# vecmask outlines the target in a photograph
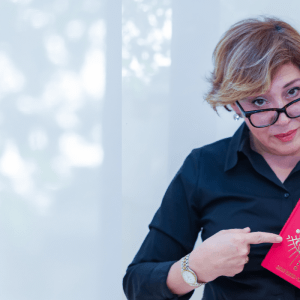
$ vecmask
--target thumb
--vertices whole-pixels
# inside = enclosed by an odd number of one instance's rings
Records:
[[[223,230],[225,234],[226,231],[229,231],[231,233],[237,233],[246,232],[244,233],[250,232],[250,228],[248,227],[244,228],[238,228]]]

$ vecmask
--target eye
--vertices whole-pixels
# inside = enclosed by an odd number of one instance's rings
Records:
[[[297,95],[299,90],[300,90],[300,88],[299,87],[295,87],[291,89],[288,91],[288,93],[291,97],[292,95],[292,97]]]
[[[255,99],[251,102],[257,106],[259,106],[259,107],[264,105],[266,102],[266,100],[265,99],[257,98],[259,99]]]

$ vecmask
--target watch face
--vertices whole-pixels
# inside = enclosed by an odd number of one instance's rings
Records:
[[[194,275],[188,271],[184,271],[183,273],[183,277],[186,282],[192,284],[190,283],[195,283],[196,280],[195,279]]]

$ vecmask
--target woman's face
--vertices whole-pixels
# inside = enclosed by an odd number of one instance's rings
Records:
[[[254,148],[258,153],[263,154],[267,153],[280,156],[300,156],[300,118],[290,119],[283,113],[281,113],[276,123],[268,127],[262,128],[256,128],[251,125],[248,118],[245,118],[245,122],[249,128]],[[255,95],[239,101],[240,104],[245,111],[268,108],[281,108],[293,100],[300,98],[300,71],[298,67],[290,63],[280,67],[274,77],[269,90],[265,94]],[[292,130],[297,130],[293,138],[280,139],[274,135],[277,135],[286,133]],[[232,108],[240,115],[242,115],[240,110],[236,104],[231,104]]]

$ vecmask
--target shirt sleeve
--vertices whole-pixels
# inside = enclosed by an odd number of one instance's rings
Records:
[[[198,234],[201,229],[201,219],[196,205],[199,198],[197,195],[197,188],[199,169],[198,160],[199,152],[194,149],[185,160],[183,164],[171,182],[164,196],[160,207],[155,214],[149,226],[149,232],[132,262],[128,267],[125,275],[123,279],[123,288],[128,300],[174,300],[178,299],[183,300],[187,300],[191,298],[194,290],[180,297],[172,293],[169,289],[166,283],[168,273],[171,267],[174,263],[193,250]]]

